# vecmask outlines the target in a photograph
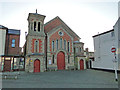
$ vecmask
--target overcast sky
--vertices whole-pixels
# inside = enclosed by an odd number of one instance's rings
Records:
[[[25,39],[25,32],[28,31],[28,25],[27,18],[29,13],[35,13],[37,8],[39,14],[45,15],[46,16],[45,21],[45,23],[57,16],[59,16],[73,31],[79,35],[81,39],[80,41],[84,43],[85,43],[84,48],[86,48],[88,47],[90,51],[94,51],[93,40],[92,36],[96,35],[96,34],[100,33],[113,29],[113,27],[115,24],[118,18],[118,1],[120,0],[0,0],[0,25],[2,25],[7,27],[10,29],[20,29],[21,31],[20,45],[21,47],[24,45]]]

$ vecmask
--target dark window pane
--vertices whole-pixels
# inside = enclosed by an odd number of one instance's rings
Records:
[[[40,33],[40,22],[38,22],[38,30]]]
[[[62,37],[60,40],[60,48],[62,48]]]
[[[52,49],[54,52],[54,41],[52,41]]]
[[[58,40],[56,40],[56,48],[58,51]]]
[[[36,22],[34,22],[34,31],[36,31]]]

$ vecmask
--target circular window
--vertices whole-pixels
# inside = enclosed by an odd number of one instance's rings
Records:
[[[61,31],[59,31],[59,35],[62,36],[63,36],[63,32]]]

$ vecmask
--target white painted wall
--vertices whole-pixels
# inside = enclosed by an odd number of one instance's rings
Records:
[[[6,30],[4,29],[0,29],[0,72],[2,69],[1,65],[2,67],[1,59],[1,55],[4,55],[5,51],[5,46],[6,34]]]
[[[111,32],[104,34],[94,37],[94,49],[95,53],[94,51],[95,59],[95,61],[93,61],[92,68],[106,69],[113,70],[114,69],[113,65],[113,61],[112,60],[114,59],[114,55],[112,54],[111,49],[114,44],[115,48],[117,45],[117,40],[116,42],[117,37],[116,32],[115,30],[115,36],[113,37],[111,36]]]
[[[116,38],[116,42],[115,46],[117,47],[117,54],[116,52],[117,56],[118,64],[119,71],[120,69],[120,17],[116,23],[113,28],[114,28],[116,37],[114,38]]]
[[[6,34],[6,30],[4,29],[0,29],[0,55],[4,55],[5,50],[5,46]]]

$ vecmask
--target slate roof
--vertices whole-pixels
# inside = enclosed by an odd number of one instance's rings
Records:
[[[2,25],[0,25],[0,29],[6,29],[8,28]]]
[[[114,29],[110,30],[99,34],[92,36],[95,37],[108,33],[114,31]]]
[[[7,33],[10,34],[20,35],[20,30],[14,29],[9,29],[6,27],[2,25],[0,25],[0,29],[7,29]]]
[[[8,29],[8,34],[11,34],[20,35],[20,30],[12,29]]]
[[[71,35],[75,38],[76,38],[80,39],[80,37],[67,26],[58,16],[56,17],[45,24],[44,29],[45,33],[47,33],[51,31],[53,29],[61,25],[67,30],[70,34]]]
[[[41,56],[45,54],[43,53],[31,53],[33,54],[28,54],[28,56],[32,55],[36,55],[40,56],[41,54]]]
[[[79,41],[75,41],[72,43],[84,44],[84,43]]]

